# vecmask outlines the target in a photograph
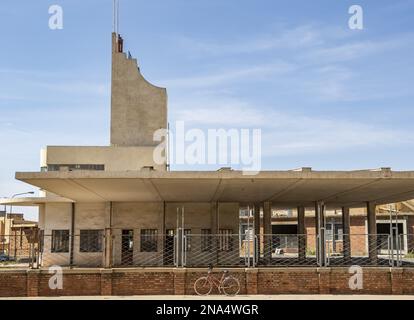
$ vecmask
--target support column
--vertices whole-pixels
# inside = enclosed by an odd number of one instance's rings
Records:
[[[306,238],[305,217],[305,207],[301,206],[300,205],[297,209],[297,219],[298,225],[297,223],[298,244],[298,256],[299,260],[304,260],[306,257]]]
[[[167,255],[168,257],[170,256],[170,252],[167,253],[166,242],[167,244],[167,239],[168,235],[166,233],[166,203],[164,200],[162,203],[162,212],[159,226],[159,230],[161,230],[161,234],[158,243],[158,248],[159,252],[162,252],[162,265],[164,265],[168,264],[167,259],[168,261]]]
[[[111,268],[112,264],[112,232],[111,228],[106,228],[105,231],[105,251],[104,268]]]
[[[183,255],[185,254],[183,249],[184,247],[184,233],[185,223],[184,219],[185,209],[184,205],[179,204],[182,205],[176,208],[177,210],[177,217],[176,215],[177,223],[177,227],[176,248],[176,258],[178,267],[183,267],[184,260],[184,256]]]
[[[14,244],[14,251],[13,258],[14,256],[14,261],[17,261],[17,237],[18,237],[17,233],[17,229],[13,230],[15,231],[11,231],[14,232],[13,240]]]
[[[254,268],[256,269],[246,269],[245,273],[246,279],[246,293],[251,295],[255,295],[258,294],[258,269]]]
[[[316,238],[316,254],[317,252],[318,262],[319,266],[325,266],[326,262],[326,252],[325,229],[325,205],[321,202],[316,202],[315,205],[315,224],[317,237]]]
[[[214,265],[218,265],[219,257],[219,237],[218,235],[219,231],[218,202],[211,202],[210,207],[210,217],[211,225],[210,223],[211,234],[210,238],[212,249],[215,254],[215,260]]]
[[[162,236],[163,234],[165,238],[166,233],[166,202],[164,201],[163,200],[162,217],[160,225],[160,230],[162,230]],[[164,240],[164,245],[165,243],[165,239]]]
[[[370,263],[375,264],[377,264],[377,241],[376,232],[377,234],[376,225],[376,206],[375,204],[371,202],[367,202],[367,209],[368,241],[368,252]]]
[[[111,296],[112,294],[112,275],[113,277],[112,271],[113,273],[112,269],[108,270],[104,270],[104,269],[100,271],[101,279],[101,293],[100,291],[101,296]]]
[[[350,262],[351,258],[351,251],[350,230],[350,209],[347,207],[342,207],[342,216],[343,236],[343,251],[344,261],[346,262]]]
[[[260,229],[260,211],[261,207],[260,203],[256,203],[255,205],[254,203],[254,219],[255,239],[253,239],[254,243],[254,249],[256,260],[260,257],[261,247],[260,238],[261,240]]]
[[[185,295],[186,293],[186,269],[175,269],[174,272],[174,284],[173,282],[174,288],[174,294],[177,295]]]
[[[40,270],[34,270],[30,269],[26,271],[26,285],[27,297],[37,297],[39,294],[39,282]]]
[[[271,250],[272,246],[271,245],[272,241],[271,236],[272,232],[271,227],[271,209],[272,205],[271,202],[264,202],[263,209],[263,218],[264,234],[263,247],[264,255],[264,259],[266,263],[270,263],[271,261]]]
[[[74,264],[74,251],[75,233],[75,213],[76,209],[75,204],[73,201],[71,204],[71,230],[70,249],[70,266],[71,268]]]
[[[104,249],[105,247],[104,255],[104,259],[103,264],[104,268],[111,268],[112,266],[113,260],[112,262],[113,254],[113,249],[112,228],[112,220],[113,204],[114,203],[110,202],[106,204],[106,218],[104,240]]]

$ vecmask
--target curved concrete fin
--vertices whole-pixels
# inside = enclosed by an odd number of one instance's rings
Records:
[[[142,75],[138,66],[137,59],[133,59],[130,55],[123,52],[123,40],[121,36],[114,33],[112,35],[112,70],[111,93],[111,145],[124,146],[156,146],[159,142],[153,142],[153,134],[157,129],[167,129],[167,96],[166,89],[155,86],[146,80]]]

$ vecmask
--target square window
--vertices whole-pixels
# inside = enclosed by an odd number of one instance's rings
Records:
[[[80,230],[80,252],[102,252],[103,236],[103,230]]]
[[[158,230],[156,229],[141,229],[140,240],[140,251],[143,252],[157,252],[158,242]]]
[[[52,237],[51,252],[54,253],[65,253],[69,252],[69,230],[52,230]],[[42,248],[43,250],[43,246],[42,244]]]

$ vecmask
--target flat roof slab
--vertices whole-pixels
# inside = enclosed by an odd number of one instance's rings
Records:
[[[289,205],[311,205],[316,201],[324,201],[327,205],[338,206],[358,206],[370,201],[380,204],[414,199],[414,171],[403,172],[386,170],[362,170],[360,171],[267,171],[254,175],[244,175],[239,171],[216,171],[212,172],[202,171],[171,172],[145,171],[112,172],[98,171],[42,172],[15,173],[17,179],[72,200],[82,202],[98,202],[105,201],[124,202],[128,201],[145,202],[165,201],[170,202],[256,202],[271,201],[277,203]]]

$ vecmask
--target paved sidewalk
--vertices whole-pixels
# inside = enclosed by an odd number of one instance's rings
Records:
[[[240,295],[236,297],[230,297],[215,295],[203,297],[184,295],[157,295],[155,296],[101,296],[79,297],[30,297],[8,298],[0,298],[0,300],[9,300],[13,299],[24,300],[71,300],[75,299],[78,300],[414,300],[414,295]]]

